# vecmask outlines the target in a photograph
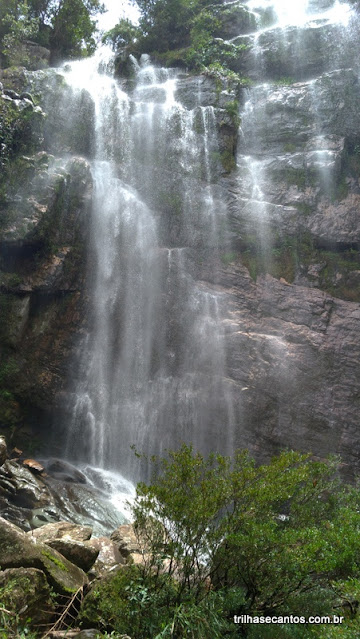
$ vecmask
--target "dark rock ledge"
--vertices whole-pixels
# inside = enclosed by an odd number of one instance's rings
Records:
[[[131,524],[121,525],[109,536],[92,537],[93,531],[91,526],[78,524],[67,521],[52,522],[27,532],[0,516],[0,555],[1,559],[0,582],[0,600],[4,609],[11,615],[17,615],[20,623],[25,623],[30,618],[32,627],[50,628],[59,615],[58,611],[65,602],[92,595],[92,583],[105,578],[114,571],[133,563],[138,564],[143,560],[133,528]],[[2,462],[0,469],[0,503],[4,504],[4,495],[7,495],[8,507],[12,500],[15,508],[18,502],[44,504],[51,495],[51,490],[47,488],[43,477],[32,473],[30,469],[21,465],[19,461],[9,460],[5,440],[0,438],[0,451]],[[96,637],[99,630],[78,630],[66,631],[66,637],[82,639]],[[59,639],[65,632],[59,627],[47,636]]]

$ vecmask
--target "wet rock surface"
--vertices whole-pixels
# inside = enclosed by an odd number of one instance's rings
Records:
[[[241,153],[266,155],[270,153],[278,154],[284,152],[284,145],[297,144],[300,150],[317,135],[335,135],[340,136],[359,135],[360,117],[356,106],[359,98],[360,86],[356,69],[333,70],[307,82],[294,82],[284,86],[264,84],[254,87],[251,93],[247,108],[251,112],[247,118],[243,114],[242,128],[246,141],[240,141],[239,148]]]
[[[51,506],[53,503],[53,498],[49,490],[41,479],[37,477],[27,468],[14,461],[8,460],[0,467],[0,495],[1,513],[11,521],[27,529],[31,527],[29,521],[33,510]]]
[[[54,121],[49,122],[50,105],[45,104],[50,85],[56,88],[59,76],[52,70],[30,72],[22,68],[12,68],[1,71],[2,92],[0,98],[0,107],[7,126],[4,165],[1,176],[0,219],[0,302],[2,321],[1,333],[2,381],[3,392],[0,399],[0,426],[11,444],[10,431],[15,437],[21,431],[22,440],[28,445],[37,439],[39,429],[53,419],[52,412],[65,385],[64,381],[75,336],[82,331],[85,296],[83,281],[84,267],[84,245],[87,239],[92,181],[89,162],[82,157],[64,157],[65,149],[55,146],[50,149],[47,139],[48,127],[55,129]],[[80,143],[76,146],[75,135],[69,131],[73,146],[71,150],[80,154],[85,152]],[[36,54],[44,56],[46,52],[40,47]]]
[[[241,122],[238,142],[237,171],[219,182],[223,195],[218,198],[227,201],[232,251],[223,255],[223,266],[198,266],[194,257],[194,276],[222,298],[223,327],[227,356],[228,386],[235,399],[238,428],[235,432],[236,445],[248,447],[260,458],[288,446],[323,456],[336,450],[344,460],[343,472],[349,477],[358,472],[360,450],[358,444],[359,346],[357,337],[360,295],[359,282],[359,178],[358,145],[360,126],[357,105],[359,98],[359,68],[353,54],[358,42],[359,18],[354,12],[347,26],[318,20],[302,27],[271,27],[255,37],[245,35],[234,43],[248,43],[250,47],[243,60],[247,73],[256,80],[255,85],[241,92]],[[320,11],[329,8],[315,1],[313,9]]]
[[[179,213],[182,205],[182,177],[189,169],[180,164],[181,117],[171,137],[159,142],[157,165],[152,174],[164,188],[156,194],[144,170],[139,190],[158,217],[162,267],[170,262],[169,251],[180,248],[198,289],[218,293],[226,348],[225,382],[234,395],[235,415],[234,441],[241,447],[248,446],[259,456],[290,445],[322,455],[335,451],[341,453],[352,471],[360,462],[357,442],[358,374],[357,315],[360,298],[359,146],[360,134],[358,61],[353,58],[360,27],[354,16],[347,27],[318,21],[304,27],[270,28],[255,37],[248,32],[254,27],[248,14],[236,9],[236,15],[225,14],[221,38],[232,38],[241,30],[240,42],[251,46],[241,63],[241,72],[256,81],[238,94],[229,90],[224,79],[217,83],[208,76],[179,75],[175,97],[187,111],[194,109],[194,140],[204,148],[203,108],[213,106],[212,132],[219,137],[208,147],[209,170],[217,181],[210,189],[215,209],[225,212],[218,228],[219,245],[225,247],[220,264],[204,246],[203,237],[210,223],[194,225],[192,233]],[[71,355],[87,331],[87,294],[84,271],[92,181],[88,159],[94,154],[94,106],[86,90],[76,95],[56,70],[30,74],[22,69],[1,72],[3,99],[19,111],[33,111],[35,95],[48,115],[38,136],[38,149],[21,154],[18,170],[21,189],[9,188],[5,211],[10,214],[0,232],[1,253],[0,296],[5,318],[2,339],[7,385],[0,402],[0,427],[16,433],[26,426],[25,438],[32,439],[33,428],[43,436],[56,412],[57,448],[61,456],[61,424],[70,418],[57,410],[70,404],[67,381]],[[50,476],[44,489],[32,484],[15,486],[10,464],[0,474],[1,500],[11,521],[19,521],[25,511],[32,527],[64,516],[82,524],[93,510],[94,496],[83,477],[56,460],[45,468]],[[111,508],[96,508],[97,533],[106,533],[118,524]],[[204,166],[195,165],[187,182],[194,190],[206,180]],[[174,314],[174,341],[185,340],[181,325],[183,308],[177,307]],[[144,88],[144,99],[164,104],[164,89]],[[237,139],[236,121],[230,112],[239,96],[241,105],[241,126]],[[222,411],[215,415],[209,439],[216,442]],[[331,3],[313,2],[315,10],[325,10]],[[15,495],[17,516],[9,500],[10,494]],[[74,117],[69,118],[69,103],[76,105]],[[267,243],[266,258],[258,256]],[[173,305],[171,289],[166,304]],[[103,520],[109,522],[107,530],[101,528]],[[236,168],[234,150],[238,138]]]
[[[80,543],[90,539],[92,532],[97,535],[108,534],[126,518],[110,501],[108,488],[95,476],[95,481],[67,462],[60,463],[60,460],[44,460],[43,464],[47,472],[39,475],[24,466],[21,459],[6,460],[0,468],[0,513],[7,519],[24,530],[29,531],[34,538],[46,543],[51,540],[71,539]],[[57,468],[66,468],[67,476],[53,476],[51,469],[54,465]],[[84,550],[83,555],[90,555],[88,560],[84,558],[85,564],[93,554]]]
[[[75,483],[86,484],[86,476],[78,469],[68,462],[61,459],[52,458],[47,460],[46,467],[50,475],[56,479],[61,480],[66,482]]]
[[[54,503],[56,507],[56,514],[52,521],[65,518],[69,521],[74,522],[82,526],[92,525],[95,535],[104,535],[110,533],[112,529],[124,520],[124,515],[108,500],[109,494],[90,485],[62,482],[49,477],[47,481],[54,497]],[[37,526],[42,525],[38,521]]]
[[[233,278],[234,288],[225,290],[229,312],[223,320],[229,367],[229,381],[234,387],[238,410],[244,417],[245,423],[254,425],[252,430],[245,428],[237,433],[237,446],[248,447],[261,457],[267,456],[288,446],[311,452],[321,457],[337,449],[345,463],[343,471],[349,477],[357,471],[360,452],[357,435],[357,406],[360,353],[358,335],[360,317],[359,304],[336,299],[319,290],[296,285],[267,276],[258,277],[255,284],[241,264],[233,265],[226,273],[225,278]],[[240,298],[237,293],[239,285],[245,294]]]

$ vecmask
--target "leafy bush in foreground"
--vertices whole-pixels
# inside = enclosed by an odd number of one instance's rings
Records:
[[[170,453],[167,459],[154,459],[154,474],[151,484],[139,483],[133,510],[136,531],[143,553],[143,564],[130,567],[99,584],[84,605],[83,617],[90,625],[95,623],[105,631],[125,632],[140,639],[192,637],[198,639],[247,636],[253,639],[312,637],[327,639],[337,636],[348,639],[347,629],[357,627],[356,610],[360,555],[358,496],[356,489],[342,485],[336,476],[337,462],[333,458],[324,462],[312,461],[309,456],[286,451],[266,465],[257,467],[245,451],[237,453],[233,460],[216,454],[205,459],[186,445],[178,451]],[[234,623],[234,615],[323,615],[345,615],[350,620],[343,627],[282,625],[246,626]]]

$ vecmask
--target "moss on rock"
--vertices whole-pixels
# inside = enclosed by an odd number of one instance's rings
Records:
[[[33,539],[14,525],[0,517],[0,546],[1,568],[36,568],[44,572],[50,585],[57,592],[61,594],[68,595],[73,593],[86,584],[88,580],[84,572],[79,568],[71,563],[55,550],[44,544],[40,543]]]

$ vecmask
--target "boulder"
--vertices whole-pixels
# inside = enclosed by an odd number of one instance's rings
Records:
[[[108,536],[118,525],[124,521],[124,518],[114,504],[107,500],[107,494],[101,489],[96,489],[90,482],[87,484],[72,482],[68,482],[55,479],[49,474],[45,480],[54,497],[58,513],[56,517],[39,520],[38,516],[34,522],[33,529],[48,523],[57,523],[61,521],[73,522],[81,526],[85,526],[87,530],[93,530],[93,535],[97,537]],[[75,541],[82,541],[82,539],[75,539]],[[38,513],[42,518],[42,512]]]
[[[114,66],[115,76],[120,76],[120,77],[129,79],[131,81],[135,77],[139,67],[139,65],[135,57],[131,54],[129,55],[126,49],[120,49],[115,58],[114,62]]]
[[[10,494],[14,496],[14,502],[20,507],[31,509],[36,508],[41,508],[49,505],[53,503],[52,495],[42,480],[34,475],[29,469],[12,460],[6,460],[0,469],[0,492]]]
[[[37,540],[44,543],[48,543],[57,540],[65,539],[77,542],[83,542],[89,540],[92,534],[92,528],[89,526],[83,526],[65,521],[58,521],[60,522],[51,523],[44,525],[28,533],[30,535]]]
[[[71,563],[58,552],[47,545],[42,543],[25,533],[19,528],[1,517],[0,520],[0,550],[1,564],[2,568],[36,568],[45,573],[48,583],[57,592],[64,595],[70,595],[76,592],[80,588],[89,582],[84,572],[79,568]]]
[[[20,93],[27,87],[28,83],[27,75],[25,67],[20,66],[15,67],[11,67],[1,70],[0,71],[0,77],[2,82],[3,90],[10,89]]]
[[[234,3],[227,3],[223,5],[220,5],[217,18],[220,22],[217,35],[222,38],[226,39],[233,38],[239,35],[251,32],[256,30],[256,21],[254,13],[245,7]]]
[[[56,550],[74,564],[86,572],[92,567],[98,556],[100,550],[84,543],[91,538],[92,530],[91,526],[82,526],[68,522],[62,521],[47,524],[27,533],[29,535]]]
[[[126,563],[124,558],[121,553],[120,553],[116,543],[106,537],[92,538],[88,543],[88,545],[99,551],[97,559],[92,568],[92,573],[98,576],[102,576],[121,565]]]
[[[35,70],[47,68],[49,66],[50,58],[50,50],[31,41],[25,41],[24,45],[27,57],[27,68],[30,70]]]
[[[10,611],[15,612],[19,615],[19,622],[25,622],[30,618],[33,625],[48,623],[54,612],[54,606],[51,599],[51,592],[45,576],[44,572],[35,568],[20,568],[11,568],[0,572],[0,599],[2,606]]]
[[[100,549],[94,547],[85,542],[81,542],[66,538],[55,539],[48,542],[48,545],[56,550],[74,564],[86,572],[88,572],[94,564],[99,554]]]
[[[120,526],[110,535],[110,539],[116,544],[121,555],[127,559],[131,555],[141,555],[141,550],[140,545],[136,535],[132,524],[125,524]]]
[[[64,460],[55,458],[51,458],[51,459],[47,461],[46,468],[47,472],[53,477],[60,480],[73,483],[77,483],[86,484],[86,478],[84,474],[78,469],[73,465],[69,463]]]

